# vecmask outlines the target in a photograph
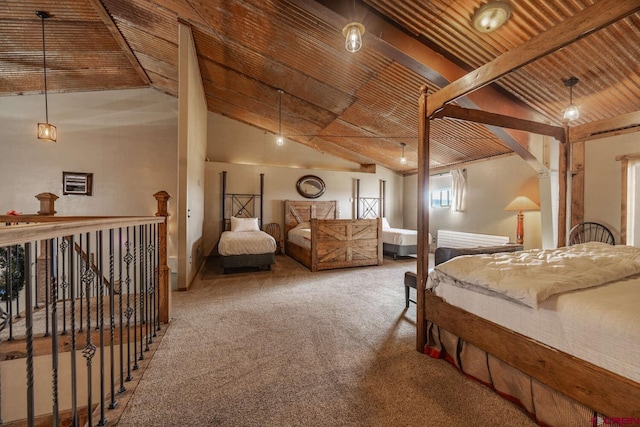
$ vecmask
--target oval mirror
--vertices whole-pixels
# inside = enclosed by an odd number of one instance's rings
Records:
[[[297,190],[302,197],[309,198],[318,198],[324,193],[326,189],[324,181],[320,178],[316,176],[310,175],[305,175],[298,180],[296,186]]]

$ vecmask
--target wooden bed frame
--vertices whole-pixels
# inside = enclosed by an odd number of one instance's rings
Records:
[[[243,218],[250,218],[255,217],[258,210],[259,227],[263,229],[263,207],[264,185],[264,174],[260,174],[260,194],[227,193],[226,189],[227,183],[227,171],[222,171],[222,216],[221,233],[230,229],[230,221],[232,216]],[[264,253],[262,254],[250,254],[223,256],[221,254],[221,266],[225,275],[233,268],[257,267],[263,270],[271,270],[271,265],[275,264],[275,253]]]
[[[356,178],[356,195],[355,200],[356,214],[356,218],[363,219],[369,219],[385,217],[385,205],[386,183],[383,179],[380,182],[380,193],[379,197],[362,197],[360,194],[360,180]],[[399,256],[417,255],[417,245],[398,245],[383,242],[383,254],[391,255],[395,259]],[[382,232],[384,233],[384,228]]]
[[[612,134],[623,126],[622,121],[616,118],[572,128],[549,125],[513,117],[453,105],[452,102],[498,80],[503,76],[576,41],[584,36],[615,22],[637,11],[638,3],[610,1],[590,6],[568,19],[511,50],[428,96],[426,86],[422,88],[419,100],[418,181],[418,214],[417,319],[416,349],[423,353],[427,335],[427,322],[430,321],[469,342],[542,383],[609,417],[640,417],[640,384],[554,349],[448,304],[425,289],[428,269],[428,254],[429,205],[427,196],[429,192],[428,174],[430,165],[430,122],[435,119],[450,118],[551,136],[561,142],[559,172],[560,176],[558,226],[558,246],[566,245],[566,226],[568,222],[574,223],[582,213],[579,206],[568,219],[568,173],[572,152],[572,143],[586,140],[593,134]],[[516,143],[509,143],[510,147],[524,158],[529,153]],[[610,13],[604,14],[597,10],[605,6]],[[582,177],[578,177],[574,185],[580,186]],[[582,194],[575,194],[579,203]],[[622,347],[611,351],[625,351]]]
[[[382,252],[381,219],[336,219],[337,209],[337,201],[293,201],[285,200],[285,217],[284,221],[285,253],[307,267],[313,272],[322,270],[362,266],[381,265],[383,261]],[[288,240],[288,232],[297,225],[304,222],[309,222],[311,226],[311,249],[301,247]]]

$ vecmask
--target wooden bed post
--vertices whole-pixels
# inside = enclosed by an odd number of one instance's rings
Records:
[[[263,212],[263,204],[264,184],[264,173],[261,173],[260,176],[260,229],[264,229]]]
[[[386,181],[384,180],[380,180],[380,191],[379,212],[379,217],[386,217],[385,205],[386,191]]]
[[[356,214],[355,218],[358,219],[360,219],[360,179],[356,179]]]
[[[227,172],[223,170],[222,174],[222,178],[221,182],[222,188],[221,213],[221,223],[220,234],[225,231],[225,217],[226,211],[225,213],[226,193],[226,176]]]
[[[418,152],[418,222],[417,227],[418,231],[417,248],[418,246],[417,272],[416,337],[416,351],[423,352],[426,341],[425,296],[425,288],[428,270],[429,240],[428,242],[429,222],[429,143],[430,121],[427,115],[427,85],[421,87],[419,101],[419,129]]]

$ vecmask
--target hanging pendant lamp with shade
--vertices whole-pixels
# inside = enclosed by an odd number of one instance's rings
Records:
[[[404,165],[407,164],[407,160],[405,154],[405,149],[406,143],[401,143],[402,151],[402,155],[400,159],[400,163]]]
[[[48,122],[48,104],[47,89],[46,66],[46,54],[45,41],[44,20],[51,16],[48,12],[42,11],[36,11],[35,14],[41,19],[42,33],[43,59],[44,88],[45,102],[45,123],[38,123],[37,133],[38,139],[51,142],[56,142],[57,138],[57,128]]]

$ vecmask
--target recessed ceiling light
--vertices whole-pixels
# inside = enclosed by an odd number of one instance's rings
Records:
[[[511,14],[511,6],[509,3],[501,1],[490,1],[490,2],[482,6],[476,10],[472,18],[472,23],[475,29],[484,33],[492,32],[507,22]]]

